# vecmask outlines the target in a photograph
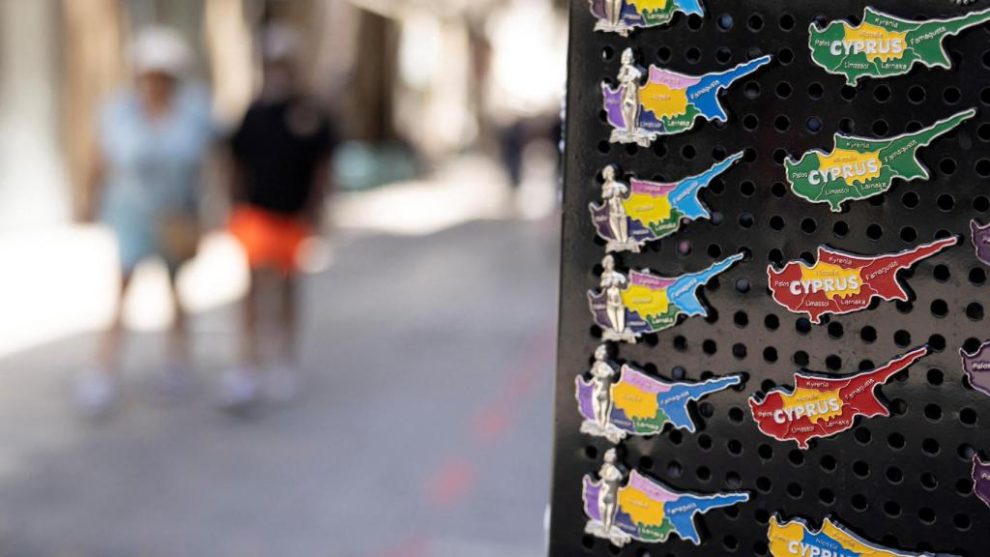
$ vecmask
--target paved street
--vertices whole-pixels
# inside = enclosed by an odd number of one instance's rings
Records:
[[[119,412],[103,423],[80,422],[66,405],[70,375],[91,359],[93,334],[78,334],[0,358],[0,556],[297,556],[524,557],[542,554],[551,436],[551,385],[556,297],[557,238],[554,224],[482,219],[423,236],[346,233],[336,241],[333,264],[309,280],[305,296],[309,314],[304,350],[308,376],[302,398],[292,407],[271,409],[249,419],[232,418],[213,409],[214,380],[229,362],[235,347],[233,307],[225,306],[196,316],[200,388],[189,399],[168,405],[152,397],[151,380],[158,369],[161,338],[157,333],[140,333],[129,349],[124,402]]]

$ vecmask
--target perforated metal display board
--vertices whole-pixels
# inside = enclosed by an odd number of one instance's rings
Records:
[[[973,495],[972,456],[990,457],[990,397],[973,389],[962,371],[959,348],[975,351],[990,335],[986,314],[988,268],[979,261],[970,242],[970,219],[990,223],[990,25],[979,26],[945,41],[954,69],[915,67],[905,76],[861,80],[855,88],[811,62],[808,25],[842,18],[859,23],[867,3],[848,0],[704,0],[705,17],[677,15],[668,26],[634,31],[629,38],[596,31],[588,0],[572,0],[567,104],[563,250],[550,555],[560,557],[591,555],[666,556],[770,555],[767,536],[771,515],[809,520],[816,529],[829,516],[872,542],[892,548],[979,557],[990,556],[990,509]],[[617,163],[626,177],[668,181],[696,175],[738,150],[746,157],[700,194],[714,218],[689,223],[672,236],[646,246],[641,253],[616,254],[619,270],[647,268],[666,277],[698,271],[729,255],[744,251],[746,259],[699,290],[710,316],[684,319],[673,328],[643,337],[638,344],[612,343],[612,359],[666,378],[694,380],[742,372],[746,383],[689,406],[699,430],[693,434],[669,429],[651,438],[629,438],[618,444],[621,463],[680,490],[704,493],[747,490],[750,501],[698,517],[703,544],[696,546],[673,537],[664,544],[630,543],[621,548],[584,533],[587,520],[582,508],[582,477],[597,474],[610,441],[580,433],[581,419],[575,400],[575,377],[588,371],[603,333],[590,316],[586,292],[598,286],[606,244],[595,236],[588,205],[601,199],[602,167]],[[692,131],[659,139],[648,148],[610,143],[600,84],[615,81],[623,49],[633,47],[640,67],[654,65],[694,75],[728,68],[766,53],[774,62],[719,95],[730,117],[725,125],[700,121]],[[783,161],[815,148],[830,152],[836,131],[883,138],[913,131],[973,106],[979,114],[918,153],[931,175],[929,180],[896,180],[884,195],[847,203],[841,213],[801,199],[787,186]],[[911,293],[911,302],[874,301],[866,311],[824,318],[817,326],[772,301],[765,268],[801,258],[811,263],[820,244],[860,254],[894,253],[952,234],[961,235],[961,243],[898,274]],[[855,427],[829,438],[812,440],[808,451],[761,434],[746,402],[751,395],[794,384],[793,374],[801,369],[838,374],[870,369],[925,343],[933,352],[879,389],[891,417],[858,418]],[[960,7],[947,0],[878,0],[868,5],[907,19],[952,17],[987,5]]]

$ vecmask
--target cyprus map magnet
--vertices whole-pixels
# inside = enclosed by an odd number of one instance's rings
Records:
[[[804,519],[798,519],[784,522],[776,515],[771,517],[768,535],[771,557],[933,557],[937,556],[933,553],[916,553],[890,549],[870,542],[856,535],[839,523],[828,518],[824,520],[821,529],[814,531]],[[952,557],[941,553],[937,557]]]
[[[671,21],[676,13],[683,13],[687,15],[705,15],[700,0],[590,0],[591,13],[598,19],[594,30],[599,31],[618,33],[624,37],[637,28],[654,27],[664,25]]]
[[[587,292],[589,307],[595,323],[603,329],[603,340],[620,341],[635,343],[640,336],[665,330],[676,325],[679,315],[707,317],[707,310],[701,302],[697,290],[744,258],[744,254],[737,254],[723,260],[702,271],[675,277],[661,277],[645,271],[630,271],[628,279],[623,273],[616,271],[613,257],[609,255],[602,260],[603,272],[600,279],[600,289]]]
[[[606,240],[606,252],[630,251],[638,253],[645,244],[675,234],[685,222],[711,218],[709,211],[701,202],[700,192],[711,184],[714,179],[726,171],[743,157],[743,153],[737,153],[715,165],[704,173],[672,183],[653,182],[631,178],[628,186],[617,177],[616,166],[608,166],[603,170],[602,203],[590,203],[591,218],[599,237]]]
[[[697,545],[701,545],[701,537],[694,518],[715,509],[728,507],[749,501],[749,494],[744,492],[703,495],[676,491],[661,483],[634,471],[628,473],[618,464],[615,448],[606,452],[604,462],[599,471],[597,480],[588,474],[584,477],[582,494],[584,511],[589,520],[586,524],[585,533],[608,540],[614,545],[621,547],[632,541],[651,543],[662,543],[675,536]]]
[[[975,496],[986,505],[990,507],[990,463],[982,461],[978,455],[974,455],[971,476],[973,483],[973,491]]]
[[[810,36],[809,45],[813,61],[830,73],[843,75],[849,85],[856,85],[858,80],[865,77],[884,78],[906,74],[916,64],[928,67],[951,68],[951,60],[943,46],[944,38],[958,34],[968,28],[990,21],[990,10],[977,11],[955,18],[920,21],[910,21],[883,13],[871,7],[866,7],[861,25],[854,26],[845,21],[833,21],[820,31],[814,23],[809,28]]]
[[[960,349],[960,354],[964,372],[971,386],[976,390],[986,395],[990,396],[990,342],[984,342],[973,354],[967,353],[964,349]]]
[[[887,139],[872,139],[846,135],[839,133],[834,136],[834,149],[828,153],[816,149],[803,154],[797,162],[789,157],[785,160],[787,180],[796,195],[812,203],[827,203],[833,212],[841,212],[844,202],[866,199],[883,193],[890,189],[894,179],[899,178],[909,182],[918,179],[928,180],[930,174],[917,157],[917,150],[930,144],[937,138],[953,130],[966,120],[976,115],[976,109],[969,109],[937,122],[928,128]]]
[[[650,65],[645,86],[641,84],[644,74],[641,68],[635,65],[635,57],[632,49],[626,49],[622,54],[622,65],[617,77],[618,84],[614,88],[607,83],[601,85],[608,122],[613,128],[610,141],[614,143],[635,143],[646,148],[660,136],[677,134],[692,129],[697,119],[727,121],[728,117],[718,97],[719,93],[738,80],[751,74],[771,61],[771,56],[766,55],[721,72],[714,72],[698,76],[682,74]]]
[[[648,436],[660,434],[669,423],[676,429],[694,433],[697,428],[689,412],[688,404],[742,383],[742,375],[732,375],[700,382],[676,382],[653,377],[626,364],[618,372],[612,363],[607,360],[607,350],[603,345],[596,350],[594,363],[590,371],[590,381],[581,375],[576,378],[576,395],[579,411],[584,419],[580,431],[593,436],[604,437],[616,444],[630,435]]]
[[[876,369],[842,376],[798,372],[794,374],[794,388],[777,387],[761,398],[755,395],[748,400],[753,417],[762,433],[780,441],[795,441],[800,449],[808,449],[810,439],[831,437],[854,427],[856,416],[873,417],[889,417],[890,411],[881,402],[876,391],[894,376],[928,354],[928,347],[921,347],[895,359]]]
[[[917,263],[957,244],[960,237],[952,236],[897,253],[866,256],[836,250],[827,246],[820,246],[818,250],[818,261],[810,266],[802,260],[791,261],[778,271],[772,264],[767,267],[768,284],[773,300],[793,313],[806,314],[812,323],[819,324],[824,314],[847,314],[868,308],[874,297],[886,301],[909,301],[908,291],[897,281],[897,272],[911,267]]]
[[[974,219],[970,222],[971,236],[971,241],[975,249],[976,255],[980,262],[986,265],[990,266],[990,224],[984,226],[980,225],[978,221]]]

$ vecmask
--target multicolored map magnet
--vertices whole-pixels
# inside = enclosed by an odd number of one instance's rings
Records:
[[[646,243],[664,238],[678,231],[683,222],[712,218],[700,198],[700,192],[709,186],[715,178],[726,171],[744,156],[741,152],[722,161],[703,173],[674,183],[661,183],[630,179],[630,187],[616,179],[616,167],[610,166],[603,169],[602,203],[589,205],[593,223],[599,236],[607,241],[606,252],[630,251],[638,253]]]
[[[622,66],[617,77],[618,85],[614,88],[607,83],[601,84],[608,121],[613,128],[610,141],[614,143],[635,143],[646,148],[660,136],[677,134],[692,129],[697,118],[726,122],[728,117],[718,98],[719,93],[737,80],[749,75],[770,62],[772,57],[768,55],[747,62],[725,71],[696,76],[681,74],[654,66],[650,66],[646,85],[640,85],[644,71],[635,65],[635,57],[632,49],[626,49],[622,55]]]
[[[826,517],[820,530],[814,531],[805,520],[800,519],[784,522],[776,515],[771,517],[768,536],[770,555],[774,557],[938,557],[932,553],[907,553],[902,551],[889,549],[872,543],[854,534],[842,525]],[[938,556],[947,557],[945,553]]]
[[[790,261],[779,271],[772,264],[767,267],[768,285],[775,302],[792,312],[806,314],[812,323],[819,324],[824,314],[847,314],[868,308],[874,297],[886,301],[908,301],[909,294],[896,278],[896,273],[959,243],[959,237],[952,236],[897,253],[872,256],[864,256],[836,250],[826,246],[820,246],[817,253],[818,261],[810,266],[801,260]]]
[[[986,265],[990,266],[990,224],[982,227],[975,219],[970,222],[971,236],[971,240],[976,252],[977,258]]]
[[[628,484],[622,485],[628,474],[616,464],[617,457],[614,448],[605,453],[605,461],[598,473],[598,480],[589,475],[584,477],[582,494],[584,511],[589,520],[586,524],[585,533],[608,540],[619,548],[634,540],[649,543],[664,543],[673,534],[696,545],[701,545],[701,537],[694,520],[696,516],[715,509],[728,507],[749,501],[749,494],[744,492],[706,495],[678,492],[659,482],[633,471],[628,476]]]
[[[599,289],[588,291],[589,308],[596,324],[603,329],[603,339],[609,341],[620,341],[635,343],[640,336],[661,331],[675,326],[679,315],[707,317],[707,311],[699,299],[697,290],[744,258],[742,253],[727,258],[702,271],[671,278],[653,275],[645,271],[629,273],[629,278],[615,270],[614,258],[610,254],[603,259],[603,272],[601,276]]]
[[[705,15],[700,0],[590,0],[591,12],[598,20],[594,30],[617,33],[624,37],[628,37],[630,32],[637,28],[646,28],[664,25],[670,22],[676,13],[680,12],[689,15]]]
[[[990,396],[990,342],[985,342],[972,354],[967,353],[964,349],[960,349],[960,354],[962,361],[964,372],[971,386],[978,391],[986,395]]]
[[[978,455],[974,455],[973,460],[973,466],[971,475],[973,482],[973,491],[978,499],[988,506],[990,506],[990,463],[983,462]]]
[[[969,109],[937,122],[930,127],[888,139],[870,139],[837,133],[834,137],[835,148],[829,153],[816,149],[805,153],[796,162],[789,157],[785,162],[787,180],[796,195],[812,203],[827,203],[833,212],[841,212],[844,202],[866,199],[883,193],[890,189],[894,179],[899,178],[908,182],[918,179],[927,180],[930,174],[917,157],[917,150],[930,144],[937,138],[953,130],[966,120],[976,115],[976,109]]]
[[[990,10],[974,12],[956,18],[921,21],[909,21],[880,12],[873,8],[866,6],[861,25],[854,26],[845,21],[833,21],[820,31],[814,23],[809,28],[810,36],[809,45],[813,61],[830,73],[845,76],[848,85],[856,85],[858,80],[865,77],[883,78],[907,74],[915,64],[951,69],[951,61],[942,44],[946,37],[953,36],[968,28],[990,21]]]
[[[576,377],[576,394],[579,410],[584,420],[580,431],[593,436],[604,437],[616,444],[630,435],[649,436],[661,433],[668,423],[675,428],[692,433],[696,432],[696,426],[688,410],[689,403],[742,383],[742,375],[733,375],[700,382],[674,382],[652,377],[626,364],[618,372],[607,359],[607,350],[603,345],[595,353],[595,361],[590,371],[591,379],[587,380],[582,376]]]
[[[856,416],[873,417],[888,417],[891,412],[880,402],[876,389],[929,353],[926,345],[895,359],[876,369],[837,377],[829,375],[798,372],[794,374],[794,389],[779,387],[769,392],[761,400],[756,394],[748,400],[753,417],[762,433],[781,441],[795,441],[800,449],[807,449],[809,439],[830,437],[853,428]]]

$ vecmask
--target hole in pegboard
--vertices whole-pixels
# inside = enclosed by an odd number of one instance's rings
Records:
[[[821,99],[824,94],[824,88],[821,83],[813,82],[807,87],[808,97],[812,100],[817,100]]]

